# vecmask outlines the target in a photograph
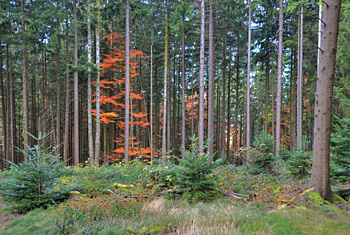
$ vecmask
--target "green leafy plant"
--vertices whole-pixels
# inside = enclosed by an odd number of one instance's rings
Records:
[[[307,173],[311,170],[312,162],[312,152],[306,152],[302,149],[292,149],[291,151],[287,150],[283,152],[281,154],[284,160],[292,175],[301,178],[305,177]]]
[[[192,138],[194,144],[192,145],[190,150],[184,150],[184,159],[178,158],[179,166],[176,171],[176,182],[179,186],[182,189],[189,193],[186,197],[195,199],[199,191],[203,192],[215,187],[216,187],[215,179],[216,175],[213,171],[221,164],[221,159],[214,161],[214,155],[207,153],[199,154],[199,143],[198,138]],[[200,199],[204,195],[210,195],[208,194],[201,194]],[[208,145],[205,142],[204,146]]]
[[[55,184],[62,173],[63,164],[59,161],[60,157],[54,155],[55,148],[46,148],[46,149],[39,145],[34,145],[34,147],[28,147],[28,159],[26,162],[22,162],[18,164],[11,163],[11,168],[12,174],[10,174],[4,179],[0,181],[1,188],[0,195],[4,197],[5,202],[12,204],[21,213],[23,213],[39,207],[45,207],[49,204],[52,204],[58,201],[61,201],[67,197],[66,192],[54,190]],[[38,138],[31,136],[39,143],[47,137],[40,133]],[[24,149],[19,151],[25,153]]]
[[[331,136],[331,152],[332,152],[330,161],[331,163],[331,170],[330,174],[333,179],[335,179],[346,182],[350,181],[350,119],[341,119],[339,124],[333,125],[334,131]]]

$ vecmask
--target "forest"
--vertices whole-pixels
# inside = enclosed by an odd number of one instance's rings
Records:
[[[305,0],[199,0],[195,1],[125,0],[0,0],[0,234],[142,234],[350,234],[350,82],[350,0],[309,1]]]

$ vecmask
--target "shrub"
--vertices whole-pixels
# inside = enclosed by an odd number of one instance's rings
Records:
[[[304,177],[311,169],[312,163],[312,152],[306,152],[302,149],[293,149],[290,151],[286,150],[281,154],[284,160],[292,175],[297,177],[300,178]]]
[[[333,127],[335,131],[331,136],[331,152],[332,152],[330,160],[331,171],[330,174],[333,179],[335,179],[346,182],[346,181],[350,181],[350,119],[341,119],[339,124],[335,124]]]
[[[28,147],[28,161],[17,164],[11,163],[11,170],[13,173],[8,175],[8,177],[0,181],[1,188],[0,193],[4,198],[5,202],[12,203],[19,213],[23,213],[38,207],[40,207],[60,201],[66,198],[66,193],[61,191],[57,191],[54,189],[57,178],[61,176],[61,171],[64,165],[59,161],[59,157],[54,155],[55,148],[49,148],[45,149],[36,144],[34,147]],[[46,137],[40,134],[38,138],[32,137],[39,142]],[[20,151],[24,154],[24,149]]]
[[[215,182],[216,175],[214,171],[218,166],[221,162],[221,159],[214,161],[214,155],[212,155],[207,153],[199,154],[198,143],[198,138],[193,138],[194,142],[192,146],[191,150],[184,150],[184,159],[179,158],[179,166],[176,171],[176,175],[177,183],[181,189],[183,189],[192,195],[186,197],[190,198],[194,196],[198,197],[198,191],[205,191],[216,186]],[[201,194],[200,198],[201,197],[207,194]]]

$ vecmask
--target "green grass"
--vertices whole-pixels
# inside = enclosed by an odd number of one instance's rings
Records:
[[[171,201],[161,198],[142,202],[142,208],[138,216],[126,217],[116,215],[104,217],[99,219],[88,222],[79,221],[74,224],[71,234],[96,234],[99,229],[98,234],[106,234],[110,235],[123,234],[163,234],[172,232],[175,234],[350,234],[350,216],[331,213],[320,210],[304,209],[289,209],[279,210],[267,207],[264,203],[247,203],[243,204],[229,200],[219,199],[209,202],[189,203],[185,201]],[[55,223],[59,217],[59,209],[57,206],[48,210],[37,209],[23,216],[19,216],[13,220],[0,227],[0,234],[58,234],[56,229]]]

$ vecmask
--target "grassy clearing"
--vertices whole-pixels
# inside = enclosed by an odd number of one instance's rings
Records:
[[[86,222],[82,221],[78,221],[70,227],[71,234],[106,234],[110,235],[123,234],[350,234],[350,216],[336,214],[324,211],[320,209],[315,210],[300,208],[276,210],[271,208],[265,204],[257,202],[243,204],[226,199],[219,199],[209,202],[189,203],[185,201],[170,201],[163,198],[158,199],[143,201],[140,208],[139,213],[132,216],[124,216],[119,214],[115,214],[110,216],[103,216],[95,219],[87,218]],[[0,234],[58,234],[57,222],[60,217],[60,210],[63,205],[44,210],[38,209],[29,213],[24,216],[20,216],[0,227]]]

